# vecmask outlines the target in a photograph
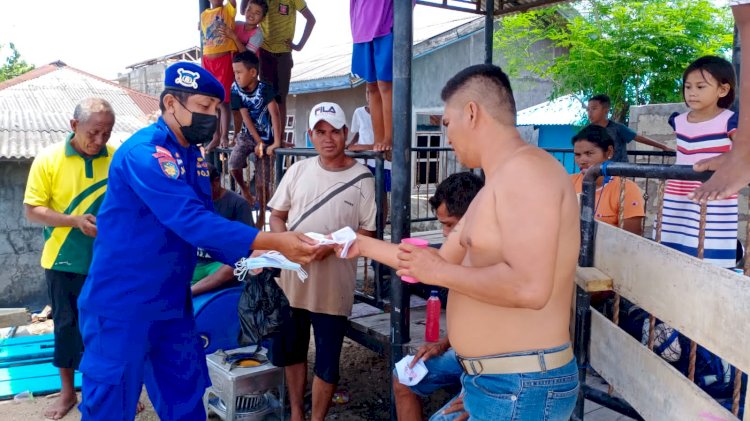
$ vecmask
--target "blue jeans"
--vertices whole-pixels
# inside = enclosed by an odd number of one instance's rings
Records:
[[[472,421],[494,421],[498,420],[515,421],[568,421],[574,409],[579,389],[578,370],[575,357],[569,363],[562,367],[544,372],[495,375],[488,374],[470,375],[465,373],[462,377],[462,384],[465,390],[464,403]],[[528,351],[501,355],[502,357],[538,354],[540,351]],[[541,352],[556,352],[571,345],[566,345],[541,351]]]
[[[429,359],[424,362],[428,370],[428,374],[417,384],[409,387],[413,393],[419,396],[426,397],[438,390],[445,388],[451,393],[457,394],[450,401],[434,414],[430,417],[430,421],[451,421],[463,413],[442,414],[443,411],[447,409],[456,397],[461,389],[461,377],[464,372],[462,367],[458,362],[456,354],[453,348],[449,348],[444,354]]]
[[[455,352],[451,347],[444,354],[429,359],[424,362],[428,370],[427,375],[417,384],[409,388],[419,396],[425,397],[430,395],[439,389],[446,388],[455,393],[460,389],[461,377],[463,373],[463,369],[458,362]]]

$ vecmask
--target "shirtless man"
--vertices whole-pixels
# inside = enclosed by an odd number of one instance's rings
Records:
[[[578,384],[577,366],[570,346],[569,322],[580,236],[577,199],[566,172],[551,155],[524,142],[515,128],[516,108],[507,76],[495,65],[476,65],[461,71],[447,83],[442,92],[445,108],[443,120],[449,141],[461,163],[471,168],[482,167],[486,177],[485,185],[439,251],[392,244],[361,236],[349,253],[369,257],[398,269],[398,274],[412,276],[424,282],[450,289],[447,315],[449,339],[466,374],[462,379],[465,406],[472,420],[568,420],[577,400]]]
[[[695,171],[717,171],[710,179],[688,196],[695,201],[703,202],[722,199],[734,194],[750,183],[750,58],[750,51],[742,51],[739,79],[740,83],[739,102],[739,118],[738,129],[735,134],[732,150],[716,157],[703,160],[696,163],[693,167]],[[740,46],[750,46],[750,0],[730,0],[730,4],[740,36]]]

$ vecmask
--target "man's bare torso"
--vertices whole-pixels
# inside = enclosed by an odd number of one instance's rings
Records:
[[[548,280],[554,284],[548,303],[539,310],[503,307],[480,301],[455,291],[450,290],[447,317],[450,342],[459,355],[466,357],[488,356],[503,353],[548,348],[561,345],[569,341],[569,322],[574,283],[574,276],[580,237],[576,197],[566,173],[553,158],[540,149],[525,147],[507,159],[486,181],[485,185],[468,209],[456,232],[465,251],[462,266],[485,267],[507,262],[506,253],[509,248],[525,247],[524,254],[532,259],[538,251],[527,241],[518,241],[518,237],[539,228],[531,224],[523,227],[503,226],[500,212],[524,212],[538,206],[553,207],[560,216],[559,232],[544,232],[544,241],[554,241],[558,244],[556,256],[548,261],[554,261],[553,279]],[[503,203],[501,199],[509,183],[528,183],[526,171],[542,171],[551,188],[564,192],[557,199],[535,196],[526,203]],[[511,172],[505,168],[513,160],[524,170],[519,173],[517,164]],[[524,187],[533,192],[538,187],[530,184]],[[461,282],[472,282],[471,278]]]

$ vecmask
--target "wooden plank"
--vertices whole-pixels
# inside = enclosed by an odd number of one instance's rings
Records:
[[[595,266],[613,278],[614,290],[690,338],[745,372],[750,372],[750,325],[750,278],[712,265],[690,256],[606,224],[598,223],[595,245]]]
[[[61,387],[59,369],[53,367],[51,363],[47,365],[52,368],[46,375],[37,376],[25,378],[15,378],[9,381],[0,381],[0,400],[7,399],[12,399],[14,395],[28,390],[32,392],[35,396],[39,396],[58,392]],[[80,389],[82,382],[82,374],[77,371],[74,374],[74,385],[76,389]]]
[[[611,277],[594,267],[577,267],[576,272],[576,283],[587,292],[592,292],[611,291],[613,288],[613,281]]]
[[[34,343],[48,343],[54,341],[54,336],[53,332],[48,334],[37,335],[17,336],[11,337],[0,340],[0,347],[23,345]]]
[[[732,414],[673,367],[645,347],[592,308],[591,328],[590,365],[646,420],[737,420]]]
[[[24,325],[30,323],[30,315],[26,308],[0,308],[0,328],[18,326]]]
[[[349,320],[368,316],[376,314],[380,314],[383,313],[383,310],[363,302],[359,302],[353,304],[351,316],[349,316]]]

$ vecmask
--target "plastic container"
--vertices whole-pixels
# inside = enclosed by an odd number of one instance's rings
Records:
[[[192,302],[197,333],[201,339],[205,354],[210,354],[219,349],[229,350],[239,347],[237,336],[240,329],[240,324],[237,311],[239,300],[243,290],[243,285],[212,291],[194,297]]]
[[[430,297],[427,301],[425,333],[425,341],[430,342],[438,342],[440,334],[440,324],[441,304],[437,290],[432,290]]]
[[[14,403],[19,403],[29,401],[33,401],[34,397],[32,392],[28,390],[26,390],[15,395],[13,399]]]
[[[418,238],[402,238],[402,243],[410,244],[416,246],[420,248],[427,248],[429,244],[426,240]],[[403,282],[412,283],[419,283],[415,278],[408,276],[402,276],[401,279]]]

